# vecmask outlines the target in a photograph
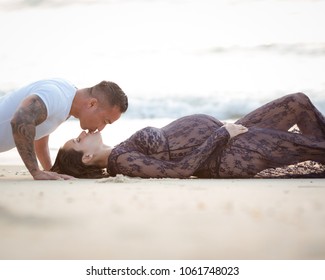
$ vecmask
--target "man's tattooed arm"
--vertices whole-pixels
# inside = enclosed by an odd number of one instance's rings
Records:
[[[20,105],[13,117],[11,121],[12,131],[14,140],[18,151],[25,165],[35,180],[49,180],[66,179],[70,179],[73,177],[66,175],[62,174],[58,174],[54,172],[42,171],[39,169],[38,162],[36,157],[34,143],[36,132],[36,126],[40,124],[46,120],[47,116],[47,109],[43,101],[36,95],[31,95],[24,100]]]
[[[37,95],[33,95],[26,98],[20,105],[11,121],[12,131],[14,140],[18,151],[27,168],[33,177],[34,177],[37,172],[40,171],[38,165],[34,147],[34,143],[36,132],[36,126],[40,124],[46,120],[47,114],[47,110],[45,105],[41,99]]]

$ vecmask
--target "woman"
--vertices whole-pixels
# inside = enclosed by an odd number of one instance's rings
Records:
[[[99,133],[91,134],[82,132],[78,138],[68,141],[59,151],[52,171],[67,174],[81,178],[97,178],[105,176],[104,167],[109,177],[120,174],[145,178],[162,178],[166,177],[179,178],[187,178],[191,176],[196,176],[202,178],[251,178],[264,169],[283,166],[309,160],[325,164],[325,118],[315,107],[304,93],[297,93],[282,97],[267,104],[250,113],[233,124],[224,124],[210,116],[202,115],[194,115],[181,118],[160,129],[151,127],[144,128],[133,134],[130,138],[113,148],[104,145]],[[295,124],[299,127],[300,134],[287,131]]]

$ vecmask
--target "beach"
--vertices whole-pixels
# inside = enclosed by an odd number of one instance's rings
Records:
[[[175,119],[190,114],[206,113],[222,120],[235,120],[268,101],[293,92],[305,92],[321,112],[325,114],[325,31],[325,1],[231,0],[180,0],[176,1],[114,0],[52,0],[40,1],[0,0],[0,35],[2,39],[0,51],[0,97],[15,89],[37,80],[61,76],[80,88],[93,86],[103,80],[115,81],[129,96],[129,108],[122,118],[102,131],[106,144],[114,146],[145,126],[161,127]],[[119,176],[100,180],[34,181],[24,166],[17,152],[15,149],[0,154],[0,260],[30,259],[35,260],[57,259],[62,260],[146,260],[155,259],[216,260],[220,259],[325,260],[325,179],[321,178],[198,179],[142,179]],[[81,131],[77,120],[69,119],[51,135],[49,145],[53,162],[61,145],[71,138],[77,137]]]
[[[164,259],[168,260],[181,259],[187,260],[196,259],[247,259],[280,260],[287,259],[312,260],[325,258],[325,179],[143,179],[120,176],[103,179],[80,179],[65,181],[34,181],[23,166],[12,166],[0,165],[0,259],[57,259],[70,260],[102,259],[137,260]]]

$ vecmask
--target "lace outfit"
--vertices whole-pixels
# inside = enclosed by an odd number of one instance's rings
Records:
[[[128,139],[115,147],[108,159],[107,171],[112,176],[119,174],[135,177],[150,178],[187,178],[191,176],[196,176],[202,178],[247,178],[252,177],[264,169],[292,164],[308,160],[312,160],[321,163],[325,163],[325,118],[314,106],[306,95],[298,93],[285,96],[267,104],[250,113],[236,122],[249,128],[248,132],[239,135],[231,139],[227,131],[221,122],[211,116],[203,115],[193,115],[181,118],[160,129],[152,127],[147,127],[138,131]],[[301,134],[287,132],[295,123],[299,128]]]

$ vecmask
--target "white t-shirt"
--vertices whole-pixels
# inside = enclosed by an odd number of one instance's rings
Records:
[[[52,132],[63,122],[68,118],[72,103],[77,90],[75,86],[69,82],[62,79],[52,79],[48,80],[41,80],[26,86],[20,89],[4,95],[5,96],[0,97],[0,152],[9,150],[15,147],[14,140],[12,134],[12,129],[10,123],[13,116],[20,104],[26,97],[34,94],[39,96],[44,103],[47,109],[47,119],[42,123],[36,127],[36,140],[48,135]]]

